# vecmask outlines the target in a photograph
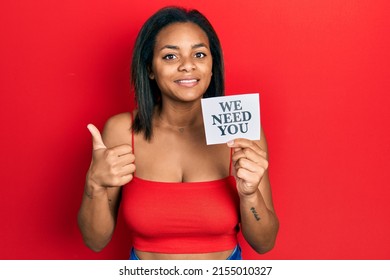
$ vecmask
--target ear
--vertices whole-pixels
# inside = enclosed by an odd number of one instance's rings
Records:
[[[150,66],[147,67],[147,68],[149,79],[154,80],[155,78],[155,76]]]

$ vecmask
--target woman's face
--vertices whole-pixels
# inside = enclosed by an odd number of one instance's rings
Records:
[[[199,100],[206,91],[210,83],[212,74],[212,58],[208,38],[205,32],[197,25],[193,23],[174,23],[162,29],[157,35],[155,44],[152,65],[149,75],[150,79],[156,80],[157,84],[161,91],[163,101],[167,99],[182,102],[189,102]]]

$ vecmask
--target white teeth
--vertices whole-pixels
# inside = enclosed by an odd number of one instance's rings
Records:
[[[198,81],[195,79],[191,79],[193,80],[179,80],[178,83],[194,83]]]

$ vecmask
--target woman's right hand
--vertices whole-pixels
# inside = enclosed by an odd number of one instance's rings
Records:
[[[91,185],[98,188],[117,187],[123,186],[132,180],[135,169],[135,157],[132,153],[132,147],[127,144],[120,145],[115,147],[107,148],[98,129],[94,125],[90,124],[87,126],[92,136],[93,144],[93,151],[91,164],[88,172],[87,179]]]

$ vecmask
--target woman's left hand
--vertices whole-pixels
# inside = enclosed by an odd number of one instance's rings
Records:
[[[254,194],[258,189],[260,183],[268,167],[267,153],[254,141],[242,138],[227,142],[228,146],[233,149],[232,161],[233,163],[233,173],[236,179],[237,185],[237,189],[240,196],[250,196]]]

